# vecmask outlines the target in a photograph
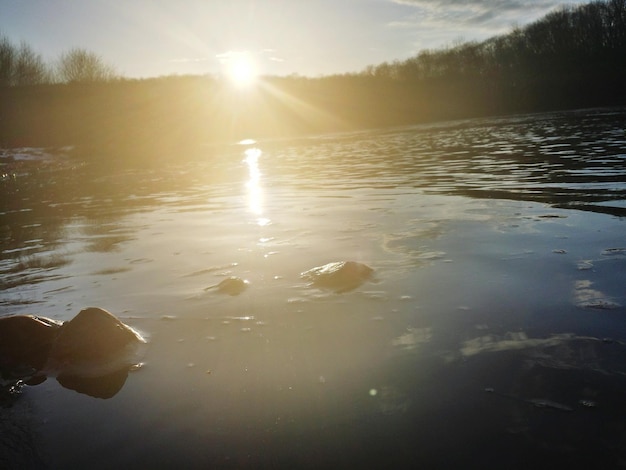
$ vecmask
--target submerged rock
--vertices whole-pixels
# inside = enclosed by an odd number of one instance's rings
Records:
[[[602,251],[601,254],[605,256],[626,255],[626,248],[609,248]]]
[[[333,290],[338,293],[346,292],[356,288],[366,281],[370,279],[374,270],[370,267],[364,264],[353,261],[343,261],[339,262],[333,262],[322,266],[316,267],[301,273],[301,278],[311,281],[314,286]]]
[[[232,276],[223,280],[219,283],[215,285],[205,288],[205,290],[216,289],[219,293],[223,294],[227,294],[233,296],[241,294],[249,285],[249,281],[240,278],[235,276]]]
[[[22,384],[35,385],[44,381],[49,375],[56,376],[59,383],[68,388],[97,397],[108,398],[121,389],[129,370],[134,367],[132,355],[137,345],[146,342],[140,335],[109,312],[99,308],[91,307],[81,311],[74,319],[63,323],[48,318],[29,315],[18,315],[0,319],[0,376],[3,381],[2,385],[5,390],[19,388]]]

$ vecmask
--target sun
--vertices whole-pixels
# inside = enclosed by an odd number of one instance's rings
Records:
[[[237,54],[232,54],[227,65],[227,74],[229,79],[235,86],[243,88],[248,87],[254,84],[258,77],[258,71],[254,60],[246,53],[239,53]]]

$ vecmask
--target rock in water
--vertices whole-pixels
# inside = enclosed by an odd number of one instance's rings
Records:
[[[241,294],[248,286],[249,282],[240,278],[235,276],[232,276],[223,280],[219,283],[215,285],[210,286],[204,289],[206,291],[212,289],[216,289],[218,293],[234,296]]]
[[[29,368],[40,370],[46,362],[54,341],[62,324],[51,319],[30,315],[18,315],[0,318],[0,369],[16,371]]]
[[[4,395],[17,396],[23,384],[35,385],[45,380],[47,375],[54,375],[62,386],[99,398],[109,398],[120,390],[133,366],[135,347],[146,341],[141,336],[110,313],[102,309],[93,307],[82,310],[73,320],[63,323],[42,317],[23,315],[0,318],[0,399]]]
[[[243,292],[248,286],[248,282],[240,278],[236,277],[229,277],[218,284],[217,288],[220,293],[231,295],[237,295]]]
[[[364,264],[352,261],[342,261],[340,262],[333,262],[322,266],[316,267],[301,273],[302,278],[311,281],[314,286],[330,289],[338,293],[346,292],[359,287],[362,283],[371,278],[373,269]]]
[[[109,312],[100,308],[90,307],[80,311],[75,318],[63,324],[51,349],[49,359],[55,364],[61,365],[90,363],[104,363],[120,356],[129,347],[145,341],[140,335]]]

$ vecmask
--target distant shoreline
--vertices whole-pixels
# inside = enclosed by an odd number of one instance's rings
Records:
[[[241,88],[231,81],[209,76],[172,76],[137,80],[112,76],[98,57],[93,57],[95,69],[104,72],[95,78],[90,67],[81,68],[83,73],[62,82],[40,81],[0,82],[0,148],[75,146],[74,153],[85,159],[104,162],[150,162],[156,160],[174,161],[206,145],[234,142],[245,139],[286,138],[327,133],[420,124],[450,120],[563,110],[626,105],[626,23],[622,0],[609,0],[561,8],[533,23],[479,43],[469,42],[438,50],[424,51],[406,60],[370,66],[361,72],[312,78],[295,75],[258,77],[253,86]],[[81,57],[87,51],[75,50],[74,55]]]

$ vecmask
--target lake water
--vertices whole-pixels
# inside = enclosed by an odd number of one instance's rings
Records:
[[[31,313],[67,321],[87,305],[105,308],[142,333],[149,341],[140,352],[141,367],[131,371],[118,392],[104,400],[64,387],[53,377],[38,385],[24,386],[19,397],[1,408],[0,464],[8,468],[332,468],[466,468],[523,468],[570,465],[615,466],[626,460],[626,109],[593,110],[460,121],[412,127],[318,136],[294,140],[247,142],[206,149],[206,159],[172,155],[171,166],[94,175],[89,168],[39,156],[32,162],[33,149],[13,160],[4,158],[0,220],[0,316]],[[350,259],[374,268],[373,277],[351,291],[338,293],[309,285],[299,274],[315,266]],[[212,287],[232,275],[250,282],[242,294],[230,297]]]

